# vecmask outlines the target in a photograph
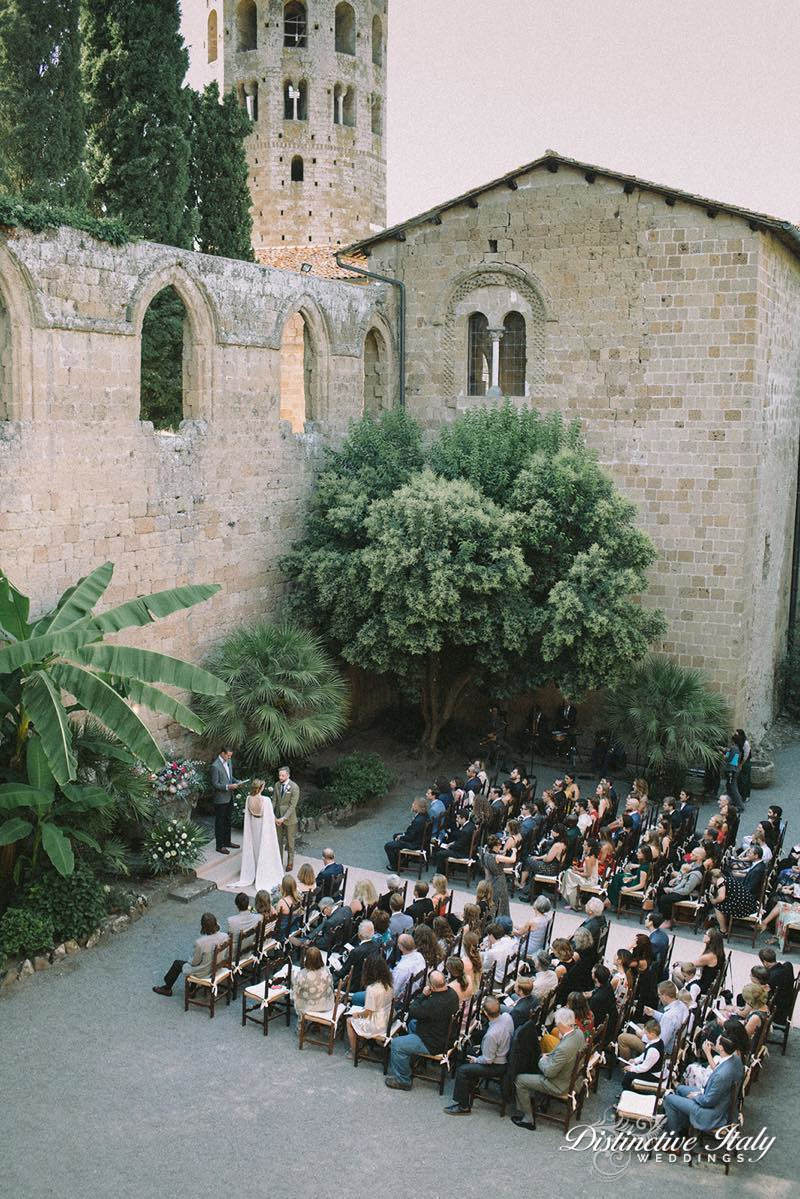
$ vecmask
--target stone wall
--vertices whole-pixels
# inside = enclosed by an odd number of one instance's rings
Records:
[[[387,335],[388,290],[325,281],[141,242],[116,249],[66,228],[54,233],[0,236],[0,329],[6,330],[0,393],[0,564],[18,586],[32,596],[34,614],[52,605],[69,584],[106,559],[116,563],[107,603],[189,582],[219,582],[223,589],[212,601],[130,636],[137,642],[197,661],[214,639],[243,620],[278,609],[283,586],[276,562],[297,532],[321,445],[338,439],[363,409],[363,346],[372,327]],[[160,433],[138,418],[142,318],[152,297],[171,283],[187,309],[185,419],[177,434]],[[287,321],[299,311],[307,322],[314,345],[318,404],[314,420],[298,435],[280,417],[281,334]]]
[[[703,668],[731,700],[738,720],[758,731],[772,715],[774,669],[785,643],[798,447],[798,382],[800,378],[800,263],[770,234],[753,230],[739,217],[648,192],[562,165],[554,172],[541,167],[515,178],[515,190],[500,185],[419,225],[406,225],[405,240],[382,239],[371,246],[370,268],[403,279],[407,290],[407,405],[430,428],[487,399],[468,395],[466,325],[470,311],[485,311],[491,325],[513,308],[526,316],[528,352],[526,398],[519,401],[580,418],[588,440],[637,509],[659,552],[646,601],[664,608],[670,625],[662,648],[685,664]]]

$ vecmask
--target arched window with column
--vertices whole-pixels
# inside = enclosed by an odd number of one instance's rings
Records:
[[[343,2],[338,4],[335,10],[335,48],[336,52],[354,55],[356,50],[356,26],[354,9],[349,3]]]
[[[297,85],[291,80],[286,80],[284,84],[284,120],[306,121],[308,110],[308,87],[306,79],[301,79]]]
[[[207,59],[208,63],[212,63],[216,61],[218,56],[218,19],[216,9],[212,9],[209,14],[207,25]]]
[[[504,316],[502,334],[499,345],[499,385],[501,393],[506,396],[524,396],[526,392],[527,357],[526,348],[526,329],[525,318],[520,312],[512,311]]]
[[[298,0],[292,0],[284,6],[284,48],[305,48],[307,44],[307,13],[305,5]]]
[[[254,0],[240,0],[236,13],[237,45],[237,52],[247,52],[257,49],[258,39],[258,29],[257,6]]]
[[[374,15],[372,23],[372,61],[374,65],[381,66],[383,63],[383,31],[381,19],[378,15]]]
[[[491,343],[488,331],[488,318],[481,312],[473,312],[469,317],[467,326],[468,336],[467,354],[468,364],[468,379],[467,394],[471,396],[486,396],[491,377]]]

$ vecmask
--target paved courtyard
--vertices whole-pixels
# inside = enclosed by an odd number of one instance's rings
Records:
[[[718,1167],[650,1162],[647,1167],[637,1162],[565,1150],[561,1130],[547,1124],[531,1135],[481,1104],[470,1118],[449,1120],[434,1086],[417,1082],[409,1095],[387,1090],[379,1067],[365,1063],[355,1070],[338,1043],[333,1058],[313,1045],[298,1052],[295,1031],[275,1023],[266,1041],[255,1027],[241,1028],[238,1005],[221,1009],[213,1021],[197,1009],[184,1014],[181,998],[159,999],[149,990],[175,956],[184,955],[194,939],[203,909],[224,917],[233,910],[231,894],[216,892],[187,906],[168,901],[149,912],[126,933],[32,979],[0,1001],[0,1091],[4,1099],[2,1193],[18,1199],[81,1199],[88,1194],[121,1199],[251,1194],[278,1199],[304,1199],[338,1193],[358,1198],[381,1189],[396,1199],[438,1199],[537,1192],[552,1197],[640,1194],[643,1186],[749,1196],[797,1196],[796,1145],[800,1131],[796,1087],[800,1033],[794,1033],[785,1059],[776,1049],[747,1103],[747,1131],[755,1133],[764,1124],[777,1141],[759,1165],[739,1165],[726,1180]],[[402,796],[393,809],[335,836],[342,860],[382,869],[380,846],[398,824]],[[800,761],[800,748],[779,755],[779,785],[754,796],[745,815],[745,825],[772,802],[783,802],[790,814],[790,843],[800,832],[797,801],[788,795]],[[618,1086],[604,1080],[584,1109],[583,1122],[603,1121]]]

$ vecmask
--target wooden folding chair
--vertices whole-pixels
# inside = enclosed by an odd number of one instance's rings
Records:
[[[458,1020],[459,1012],[450,1017],[446,1039],[446,1049],[442,1053],[436,1054],[429,1053],[414,1055],[411,1061],[411,1072],[412,1078],[437,1083],[439,1096],[443,1095],[446,1076],[451,1066],[452,1057],[458,1032]]]
[[[576,1057],[567,1091],[560,1095],[537,1093],[531,1098],[531,1112],[534,1129],[537,1125],[537,1119],[562,1125],[564,1132],[568,1132],[572,1118],[579,1120],[588,1089],[587,1065],[588,1061],[588,1051],[585,1047]],[[563,1115],[554,1114],[550,1109],[553,1103],[563,1105]],[[536,1098],[547,1103],[547,1110],[537,1109]]]
[[[355,1048],[353,1056],[353,1064],[356,1069],[360,1061],[374,1061],[382,1064],[384,1076],[388,1072],[391,1044],[391,1039],[395,1022],[395,1000],[393,999],[390,1006],[386,1034],[369,1038],[363,1037],[358,1034],[355,1035]],[[348,1014],[353,1015],[358,1014],[358,1009],[351,1008]]]
[[[268,1036],[269,1022],[280,1017],[285,1017],[286,1026],[290,1027],[291,1013],[291,980],[292,966],[291,959],[287,953],[282,951],[270,959],[266,968],[264,980],[246,987],[242,993],[242,1028],[248,1021],[262,1025],[263,1036]]]
[[[774,1013],[774,1004],[770,1032],[778,1034],[778,1039],[766,1042],[770,1044],[781,1045],[781,1053],[785,1055],[794,1012],[800,990],[800,968],[799,966],[795,978],[792,999],[784,1019],[783,1014],[779,1020]]]
[[[255,981],[261,968],[261,955],[264,936],[264,922],[263,917],[258,923],[250,929],[238,933],[235,939],[232,968],[233,976],[233,999],[237,999],[239,982]]]
[[[480,830],[476,828],[472,836],[468,857],[447,857],[445,861],[444,874],[448,880],[459,871],[464,871],[467,887],[471,886],[472,876],[477,864],[476,853]]]
[[[397,873],[401,875],[406,865],[411,868],[416,867],[418,880],[421,879],[423,869],[427,869],[430,849],[430,844],[433,822],[429,819],[425,825],[420,849],[413,849],[405,847],[401,848],[398,854]]]
[[[190,1006],[208,1007],[210,1019],[214,1017],[217,998],[220,992],[224,994],[227,1006],[229,1006],[234,983],[232,953],[232,939],[229,935],[227,941],[216,946],[213,952],[209,978],[199,977],[190,973],[184,978],[184,1012],[188,1011]]]

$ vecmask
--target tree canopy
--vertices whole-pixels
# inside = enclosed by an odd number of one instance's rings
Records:
[[[294,612],[317,627],[345,661],[395,678],[400,686],[420,699],[425,723],[425,742],[431,749],[467,687],[479,685],[499,694],[521,691],[554,680],[568,696],[610,684],[643,655],[665,626],[662,614],[638,603],[655,550],[635,524],[635,507],[621,496],[582,439],[577,424],[509,406],[471,411],[443,430],[425,453],[417,425],[406,413],[394,411],[356,423],[341,449],[329,455],[309,510],[304,536],[282,564],[293,585],[290,601]]]

